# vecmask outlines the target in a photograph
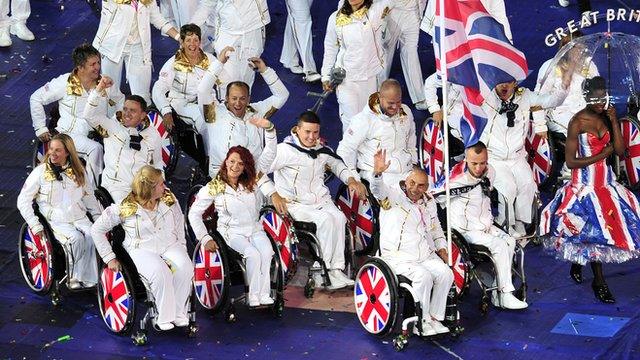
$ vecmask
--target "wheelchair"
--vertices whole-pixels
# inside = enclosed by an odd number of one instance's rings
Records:
[[[203,220],[210,234],[218,246],[218,250],[214,252],[207,251],[196,239],[188,220],[188,214],[195,198],[202,185],[196,185],[189,192],[188,201],[185,211],[185,225],[188,238],[193,249],[193,260],[195,268],[194,284],[196,297],[199,303],[205,308],[211,310],[214,314],[222,311],[226,322],[231,323],[237,321],[235,305],[240,302],[248,305],[248,293],[249,289],[245,262],[241,254],[232,249],[216,229],[217,217],[213,204],[203,213]],[[271,243],[274,254],[272,259],[270,275],[271,283],[271,294],[274,299],[274,305],[260,306],[251,309],[270,308],[277,318],[283,317],[284,309],[284,290],[287,283],[293,276],[297,268],[297,244],[289,223],[282,219],[271,207],[265,207],[261,212],[260,220]],[[245,287],[242,294],[236,298],[230,297],[231,286],[241,284]]]
[[[93,287],[74,289],[70,287],[70,276],[73,272],[74,262],[70,246],[61,243],[53,236],[53,232],[45,218],[38,212],[37,205],[33,204],[40,222],[44,226],[43,237],[33,233],[26,222],[22,226],[19,234],[18,245],[18,251],[20,258],[20,266],[23,277],[28,286],[37,294],[43,296],[50,294],[52,303],[55,307],[60,304],[63,288],[72,293],[93,290]]]

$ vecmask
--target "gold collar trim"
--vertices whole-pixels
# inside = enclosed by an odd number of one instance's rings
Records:
[[[82,96],[82,95],[84,91],[84,87],[83,87],[79,77],[77,74],[77,70],[74,70],[69,76],[67,80],[67,84],[66,89],[67,95]],[[95,84],[97,85],[98,84],[98,80],[96,80]]]
[[[207,70],[210,64],[209,59],[202,49],[199,49],[200,54],[201,58],[200,62],[194,65],[191,64],[183,48],[180,48],[177,52],[175,56],[174,69],[181,72],[193,72],[193,68],[196,67],[200,68],[204,70]]]
[[[173,206],[177,201],[175,196],[169,189],[165,189],[164,193],[161,199],[161,203],[162,202],[169,207]]]
[[[128,5],[132,3],[132,0],[115,0],[116,4],[124,5]],[[140,3],[146,6],[148,6],[153,0],[138,0],[138,3]]]
[[[341,12],[338,13],[336,17],[336,26],[339,27],[347,25],[352,23],[354,19],[360,20],[364,18],[368,12],[369,8],[364,6],[359,9],[351,14],[352,15],[347,15]]]
[[[56,178],[55,173],[52,168],[50,163],[46,161],[45,166],[44,177],[45,181],[47,181],[51,182],[56,181]],[[63,173],[67,175],[71,180],[75,182],[76,178],[75,173],[70,165],[65,165],[68,166],[64,169]]]
[[[132,216],[136,213],[139,205],[138,204],[134,199],[133,193],[131,193],[121,202],[120,207],[120,209],[119,214],[122,219]]]
[[[219,194],[223,193],[226,187],[226,183],[218,176],[217,176],[207,184],[208,192],[210,196],[214,197]]]

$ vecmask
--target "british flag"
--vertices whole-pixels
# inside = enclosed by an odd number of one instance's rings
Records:
[[[51,283],[52,269],[51,255],[52,253],[51,244],[47,241],[31,231],[30,228],[26,230],[24,237],[25,250],[28,257],[28,264],[31,275],[31,279],[33,283],[33,287],[37,290],[43,290]]]
[[[297,260],[297,248],[295,243],[291,237],[290,225],[288,221],[279,216],[275,211],[268,211],[261,216],[261,222],[265,231],[278,245],[282,265],[286,280],[291,278],[295,272]]]
[[[528,135],[525,142],[525,148],[528,154],[528,162],[532,169],[535,182],[539,185],[545,181],[552,172],[553,156],[549,142],[535,133],[532,123],[530,123],[529,128]]]
[[[623,164],[628,180],[630,186],[633,186],[640,182],[640,132],[637,124],[631,121],[620,121],[621,125],[622,135],[627,151]]]
[[[37,144],[36,160],[36,164],[40,164],[43,161],[46,154],[48,150],[49,143],[48,142],[44,142],[38,141]]]
[[[360,251],[369,248],[372,242],[372,236],[374,229],[373,211],[370,202],[366,199],[360,200],[356,194],[352,194],[348,187],[343,186],[338,196],[337,203],[338,208],[344,213],[350,227],[351,233],[355,235],[355,250]]]
[[[166,129],[163,123],[162,118],[157,112],[153,111],[149,111],[147,115],[150,122],[158,132],[162,140],[162,157],[165,170],[169,166],[174,150],[174,145],[171,137],[169,133]]]
[[[451,255],[452,253],[452,269],[454,276],[454,282],[456,289],[457,294],[459,295],[463,292],[465,285],[465,281],[467,278],[467,273],[468,269],[466,261],[463,257],[461,252],[459,248],[455,242],[453,241]]]
[[[213,252],[206,250],[203,246],[199,246],[194,260],[195,266],[194,280],[193,280],[197,298],[204,308],[211,309],[215,308],[221,298],[224,285],[224,270],[219,251]]]
[[[388,282],[383,273],[378,267],[372,264],[368,264],[360,271],[354,290],[356,311],[362,325],[372,334],[376,334],[382,331],[390,319],[391,303],[391,296]]]
[[[103,318],[107,326],[114,332],[119,332],[124,328],[127,323],[127,319],[130,313],[131,299],[131,293],[127,287],[124,276],[120,271],[115,272],[105,267],[101,276],[101,284],[103,291]]]
[[[463,117],[460,123],[461,131],[466,146],[473,145],[478,141],[488,118],[481,107],[485,96],[493,90],[497,84],[526,78],[528,68],[525,56],[512,45],[504,33],[504,27],[490,16],[480,0],[444,0],[444,43],[440,44],[440,20],[442,12],[439,0],[437,0],[436,7],[434,46],[437,70],[441,72],[440,46],[445,48],[446,70],[448,81],[465,87],[462,93],[463,107]]]
[[[442,129],[436,125],[434,121],[428,119],[424,125],[421,135],[421,160],[423,168],[429,176],[431,184],[439,183],[444,177],[444,138]]]

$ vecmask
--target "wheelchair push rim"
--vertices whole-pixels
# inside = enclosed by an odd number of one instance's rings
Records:
[[[354,302],[358,319],[365,330],[371,334],[382,336],[386,335],[394,328],[398,310],[398,284],[394,274],[386,263],[378,258],[372,258],[363,264],[356,276],[354,290]]]
[[[42,295],[47,294],[51,289],[54,277],[53,258],[53,248],[50,237],[46,231],[44,232],[45,236],[41,237],[31,231],[26,223],[24,223],[20,232],[19,244],[20,264],[23,276],[28,286],[35,292]]]
[[[224,249],[224,245],[219,243],[218,250],[214,252],[207,251],[201,244],[197,244],[193,254],[194,272],[193,284],[196,297],[199,303],[205,308],[217,312],[223,308],[228,295],[228,289],[230,285],[227,281],[227,266],[226,257],[228,256]]]
[[[113,271],[104,265],[100,273],[97,296],[100,310],[104,323],[111,332],[122,335],[130,332],[134,323],[135,317],[135,292],[132,280],[127,272],[121,269],[120,271]]]
[[[351,194],[348,187],[343,184],[340,187],[336,195],[336,205],[343,213],[347,219],[347,224],[354,238],[354,245],[355,255],[359,256],[364,255],[369,255],[377,248],[377,244],[379,233],[378,212],[374,197],[368,192],[366,200],[360,200],[356,194]]]

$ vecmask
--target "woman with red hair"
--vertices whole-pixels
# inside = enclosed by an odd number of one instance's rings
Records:
[[[265,130],[265,146],[256,165],[253,157],[247,148],[236,146],[230,148],[216,177],[200,190],[188,214],[189,221],[196,237],[207,250],[216,251],[217,245],[207,231],[202,218],[205,211],[213,204],[218,214],[217,230],[231,248],[241,254],[246,260],[247,277],[249,282],[248,306],[270,305],[275,302],[270,295],[270,267],[273,250],[259,220],[263,197],[258,193],[257,188],[267,180],[266,173],[275,157],[277,141],[274,125],[268,120],[263,118],[249,120],[254,125]]]

